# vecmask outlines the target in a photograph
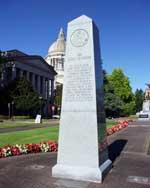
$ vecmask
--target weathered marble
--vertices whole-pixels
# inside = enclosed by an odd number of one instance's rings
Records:
[[[147,100],[143,102],[143,112],[150,112],[150,100]]]
[[[148,120],[149,122],[150,118],[150,84],[148,83],[145,84],[149,87],[147,89],[146,87],[145,94],[145,100],[143,102],[142,111],[141,111],[135,114],[138,116],[138,120],[142,120],[143,122],[143,120],[147,121]]]
[[[62,105],[59,135],[59,143],[57,163],[52,170],[52,174],[54,177],[58,177],[97,182],[102,182],[103,173],[110,168],[111,162],[108,158],[105,121],[105,117],[103,103],[103,77],[101,63],[99,40],[99,33],[97,28],[92,19],[86,16],[81,16],[68,24],[67,43],[66,51],[65,70]]]

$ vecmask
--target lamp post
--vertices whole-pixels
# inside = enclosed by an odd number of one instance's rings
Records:
[[[12,120],[14,120],[14,101],[12,101],[11,105],[12,103]]]
[[[40,102],[40,114],[42,117],[42,99],[44,99],[40,96],[39,98]]]
[[[40,119],[40,123],[42,123],[42,98],[43,100],[42,96],[39,96],[40,104],[40,117],[41,115]]]
[[[52,120],[54,118],[55,108],[54,104],[52,107]]]
[[[8,112],[9,120],[11,118],[10,105],[10,103],[8,103]]]

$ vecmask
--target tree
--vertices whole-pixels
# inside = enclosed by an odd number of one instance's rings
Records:
[[[136,112],[140,112],[142,110],[142,106],[144,99],[144,93],[142,89],[136,89],[135,94],[135,100],[136,108]]]
[[[62,97],[62,93],[63,85],[61,84],[62,85],[57,85],[55,93],[54,103],[58,106],[60,107],[61,105]]]
[[[10,97],[11,97],[11,100],[13,100],[15,104],[15,108],[23,114],[27,115],[28,114],[32,115],[36,113],[40,109],[41,101],[39,100],[39,96],[37,92],[34,91],[31,83],[24,78],[21,78],[21,79],[13,81],[9,86],[8,88]],[[43,102],[42,103],[43,105]]]
[[[108,79],[108,76],[106,72],[105,71],[103,72],[104,76],[104,102],[106,117],[119,117],[121,113],[123,107],[122,106],[123,104],[120,98],[121,97],[119,97],[115,95],[113,86],[111,85]]]
[[[114,87],[115,93],[118,96],[125,102],[127,102],[131,101],[131,100],[133,96],[132,89],[130,85],[130,81],[129,81],[128,77],[126,77],[121,69],[114,69],[112,73],[108,78],[110,82],[110,84]]]
[[[2,51],[0,49],[0,76],[1,74],[3,69],[6,62],[6,60],[4,56],[2,55]]]
[[[0,114],[4,114],[7,115],[8,113],[8,103],[12,102],[11,98],[9,94],[9,91],[7,87],[0,87]]]
[[[114,94],[118,97],[119,97],[122,102],[122,110],[121,115],[124,116],[129,115],[135,113],[135,98],[133,93],[132,92],[132,87],[131,89],[129,78],[126,76],[125,75],[121,69],[114,69],[111,75],[108,75],[108,81],[111,86],[112,84],[112,86],[114,90]]]

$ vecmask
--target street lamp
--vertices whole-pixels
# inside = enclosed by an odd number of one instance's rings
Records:
[[[8,103],[8,112],[9,120],[11,118],[11,114],[10,107],[10,103]]]
[[[40,102],[40,114],[42,117],[42,99],[44,99],[40,96],[39,98]]]
[[[40,96],[39,95],[40,105],[40,123],[42,123],[42,99],[44,99]]]
[[[14,120],[14,101],[12,101],[11,105],[12,103],[12,120]]]

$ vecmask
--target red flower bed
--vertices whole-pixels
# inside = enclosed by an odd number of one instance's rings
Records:
[[[51,141],[47,141],[49,142],[44,142],[36,144],[25,144],[19,145],[17,144],[13,146],[9,146],[9,145],[2,148],[0,148],[0,158],[11,156],[15,156],[25,154],[31,153],[46,152],[56,152],[58,147],[58,146],[57,142]]]
[[[53,141],[46,141],[48,142],[43,142],[36,144],[20,144],[22,145],[17,144],[13,146],[11,146],[9,145],[2,148],[0,148],[0,158],[11,156],[15,156],[25,154],[31,153],[46,152],[57,152],[58,148],[58,146],[57,142]],[[112,126],[112,127],[107,129],[107,135],[110,135],[121,130],[122,129],[128,126],[129,121],[121,121],[116,125]],[[104,139],[99,145],[100,150],[102,151],[103,150],[107,147],[108,143],[107,144],[107,139]]]
[[[130,121],[119,121],[117,125],[112,126],[112,127],[107,129],[107,135],[110,135],[121,130],[122,129],[128,126],[129,122]]]

